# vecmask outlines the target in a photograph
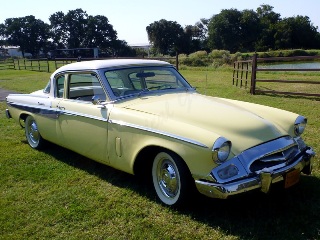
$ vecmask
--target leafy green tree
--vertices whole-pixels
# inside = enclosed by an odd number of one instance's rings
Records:
[[[229,52],[234,52],[238,51],[239,47],[241,44],[241,39],[242,35],[241,30],[241,21],[242,13],[236,9],[230,9],[228,10],[224,9],[218,14],[213,16],[210,21],[208,27],[209,41],[209,45],[211,49],[223,49],[231,51]]]
[[[63,47],[74,48],[92,47],[107,48],[113,48],[120,45],[116,43],[117,37],[117,33],[109,22],[107,17],[101,15],[93,16],[89,15],[81,9],[77,9],[75,10],[70,10],[66,15],[62,12],[58,12],[51,15],[49,19],[51,23],[51,30],[54,44],[59,48],[65,48]]]
[[[110,25],[107,17],[100,15],[96,15],[98,16],[90,16],[88,17],[88,21],[85,38],[85,45],[88,47],[93,47],[98,46],[104,48],[112,47],[113,43],[117,40],[117,32],[113,29],[112,25]]]
[[[256,50],[259,51],[264,51],[275,48],[275,41],[274,37],[277,31],[276,29],[276,25],[280,22],[281,18],[279,13],[275,13],[272,6],[264,4],[257,8],[256,12],[257,12],[259,20],[260,20],[260,26],[261,30],[259,33],[258,40],[256,43]]]
[[[260,20],[257,13],[255,11],[251,10],[244,10],[241,12],[240,25],[240,29],[241,27],[240,34],[241,36],[239,40],[239,46],[237,51],[245,52],[250,51],[255,51],[256,49],[255,43],[258,41],[258,38],[260,34],[261,30]]]
[[[318,39],[318,35],[317,28],[313,26],[313,25],[310,21],[309,17],[303,16],[297,15],[299,16],[286,18],[279,22],[276,27],[277,31],[275,35],[275,49],[286,49],[290,48],[297,49],[309,49],[316,48],[320,47],[320,43]]]
[[[49,25],[31,15],[26,17],[14,18],[10,18],[6,19],[4,24],[2,24],[0,33],[5,40],[6,38],[6,43],[9,45],[19,46],[23,56],[27,52],[32,54],[32,56],[37,56],[41,51],[46,51],[46,47],[48,42],[49,36]]]
[[[168,21],[164,19],[159,20],[161,21],[156,21],[147,26],[146,29],[150,43],[152,43],[154,48],[158,52],[162,54],[172,54],[176,52],[182,52],[185,38],[184,30],[177,22],[173,21]]]
[[[201,50],[207,50],[207,34],[208,30],[207,26],[209,22],[209,19],[202,18],[202,19],[193,25],[189,25],[185,26],[184,31],[185,35],[185,39],[183,47],[183,52],[188,54],[194,52]]]

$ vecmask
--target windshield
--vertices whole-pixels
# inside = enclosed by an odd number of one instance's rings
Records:
[[[143,92],[155,91],[179,89],[184,90],[192,87],[186,81],[178,72],[175,68],[171,67],[132,67],[134,68],[116,69],[118,70],[106,71],[105,74],[106,78],[113,92],[116,97],[121,97],[134,94],[139,94]]]

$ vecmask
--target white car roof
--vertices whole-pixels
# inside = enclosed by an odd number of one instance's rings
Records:
[[[94,70],[106,68],[117,68],[121,67],[138,66],[167,66],[172,65],[166,62],[157,60],[139,59],[111,59],[107,60],[99,60],[85,61],[68,64],[63,66],[56,70],[53,74],[54,75],[60,72],[68,71],[85,70]]]

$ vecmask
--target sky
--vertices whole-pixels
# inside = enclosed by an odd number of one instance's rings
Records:
[[[49,24],[49,16],[55,13],[61,11],[67,14],[69,10],[73,10],[80,8],[93,16],[102,15],[108,18],[109,22],[117,32],[118,39],[126,41],[130,45],[135,45],[148,44],[148,40],[146,28],[149,24],[162,19],[169,21],[175,21],[183,27],[187,25],[193,25],[202,18],[211,18],[214,14],[219,14],[221,10],[234,8],[240,11],[247,9],[255,11],[260,5],[267,4],[273,7],[273,11],[280,14],[282,18],[297,16],[297,15],[308,16],[312,24],[320,30],[320,13],[319,15],[320,4],[320,0],[221,0],[120,0],[52,0],[48,1],[40,0],[34,0],[30,1],[22,0],[13,0],[1,4],[0,13],[0,23],[4,23],[6,18],[23,17],[31,15]]]

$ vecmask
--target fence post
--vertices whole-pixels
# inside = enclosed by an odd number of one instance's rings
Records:
[[[251,84],[250,93],[253,95],[255,95],[256,83],[256,77],[257,61],[257,55],[256,52],[253,56],[252,61],[252,69],[251,80]]]
[[[234,62],[233,65],[234,65],[233,74],[233,85],[235,85],[235,78],[236,66],[236,62]]]
[[[50,69],[49,68],[49,62],[48,57],[46,63],[47,61],[47,71],[49,74]]]
[[[176,51],[176,69],[179,70],[179,64],[178,55],[178,51]]]

